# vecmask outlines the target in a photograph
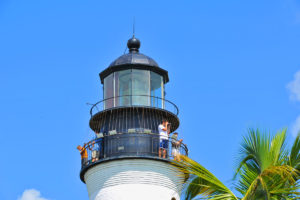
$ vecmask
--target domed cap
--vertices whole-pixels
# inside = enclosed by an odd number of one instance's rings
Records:
[[[133,53],[135,52],[139,52],[140,45],[140,41],[133,35],[133,36],[132,38],[128,40],[127,45],[127,46],[129,50],[129,52]]]
[[[127,54],[125,54],[119,57],[110,64],[109,67],[111,67],[123,65],[144,65],[148,66],[159,67],[157,63],[151,58],[143,54],[137,52],[138,50],[137,51],[131,50],[134,51]]]
[[[119,71],[129,69],[136,69],[149,70],[157,73],[164,77],[164,83],[167,83],[169,80],[167,71],[159,67],[159,65],[151,58],[143,54],[139,53],[139,49],[141,44],[139,40],[133,36],[133,37],[128,40],[127,45],[129,51],[130,52],[119,57],[110,64],[108,68],[107,68],[98,75],[100,75],[101,83],[103,83],[104,78],[116,71]]]

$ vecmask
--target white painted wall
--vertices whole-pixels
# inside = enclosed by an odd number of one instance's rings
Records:
[[[182,183],[181,179],[178,176],[177,168],[166,162],[156,160],[140,159],[128,159],[126,160],[115,160],[96,165],[87,171],[84,176],[87,187],[90,200],[170,200],[174,197],[178,200],[180,199],[180,194]]]

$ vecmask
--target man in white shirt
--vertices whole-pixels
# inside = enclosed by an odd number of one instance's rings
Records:
[[[163,153],[163,158],[166,158],[166,154],[168,147],[168,137],[170,133],[170,129],[169,131],[170,125],[166,119],[163,119],[162,122],[163,123],[159,125],[158,128],[159,133],[160,137],[160,143],[159,152],[159,156],[160,158]]]

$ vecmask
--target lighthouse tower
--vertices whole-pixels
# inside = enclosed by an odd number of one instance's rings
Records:
[[[166,156],[159,155],[160,143],[160,138],[158,127],[164,118],[171,124],[170,129],[171,135],[179,126],[178,109],[176,105],[165,98],[165,89],[164,85],[169,82],[168,72],[160,67],[154,60],[149,57],[139,53],[140,41],[133,36],[127,43],[129,53],[121,56],[114,61],[103,71],[99,74],[103,88],[104,99],[93,105],[90,111],[91,117],[89,124],[91,129],[95,132],[95,139],[91,141],[87,141],[86,149],[88,158],[83,158],[80,174],[80,178],[87,186],[88,193],[90,200],[179,200],[182,185],[182,181],[178,173],[181,173],[171,163],[173,159],[172,148],[175,148],[174,143],[175,138],[170,139],[167,148],[165,145]],[[181,154],[186,155],[188,151],[186,146],[181,143],[177,149]]]

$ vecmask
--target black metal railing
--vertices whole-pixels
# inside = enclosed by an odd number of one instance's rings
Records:
[[[121,158],[128,157],[141,157],[169,159],[174,159],[174,155],[175,156],[179,154],[187,156],[188,154],[188,149],[185,144],[181,143],[174,139],[169,139],[167,147],[163,148],[166,152],[165,157],[163,151],[161,151],[161,156],[159,152],[161,139],[158,134],[132,133],[119,133],[101,137],[93,140],[84,145],[85,151],[86,149],[87,157],[82,157],[82,169],[92,164],[105,160]]]
[[[125,95],[121,96],[111,97],[100,101],[92,105],[90,112],[91,116],[101,111],[102,111],[113,108],[124,107],[152,107],[166,110],[173,113],[173,114],[177,115],[179,114],[179,110],[177,106],[175,104],[168,100],[163,98],[153,96],[145,95]]]

